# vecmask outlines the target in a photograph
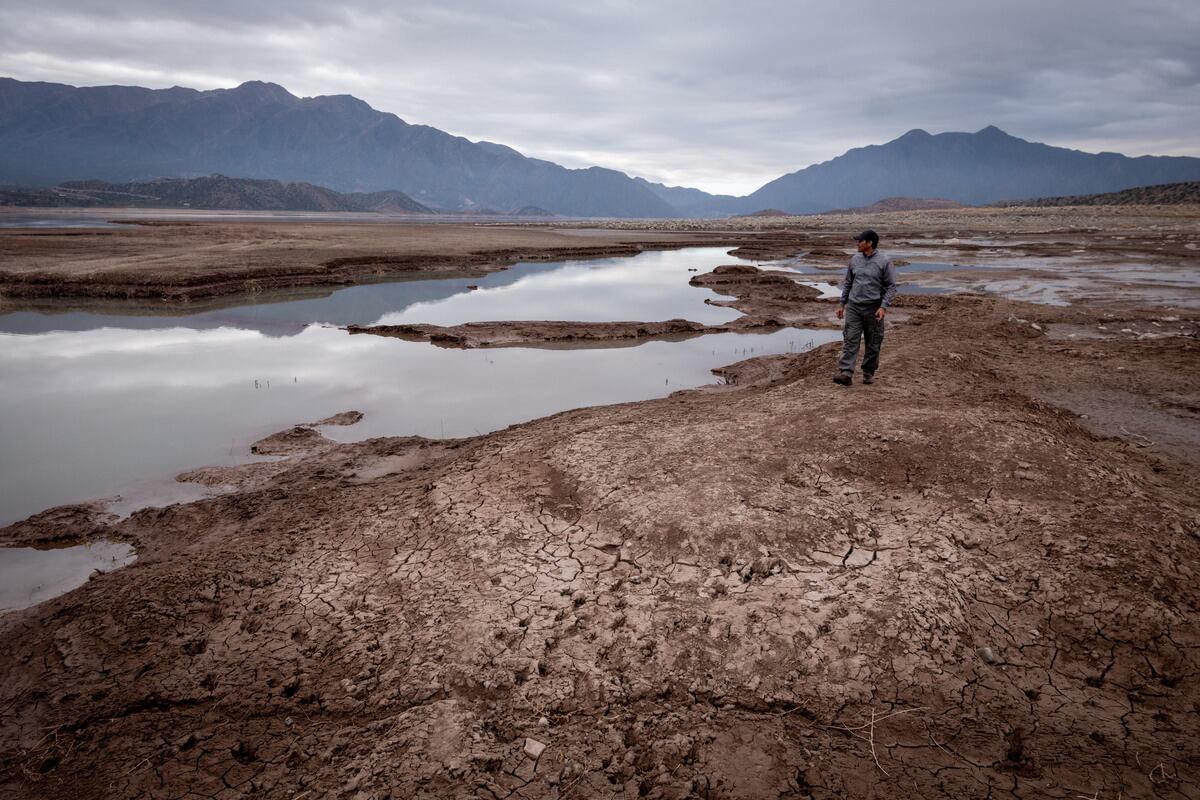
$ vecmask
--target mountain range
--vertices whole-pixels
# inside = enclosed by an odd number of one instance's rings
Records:
[[[970,205],[1022,198],[1103,193],[1152,184],[1200,180],[1200,158],[1093,154],[1025,141],[990,126],[974,133],[929,133],[916,129],[884,144],[852,149],[841,156],[777,178],[746,197],[714,195],[692,188],[666,186],[605,168],[569,169],[489,141],[474,142],[425,125],[413,125],[349,95],[298,98],[276,84],[251,81],[234,88],[206,91],[177,87],[160,90],[126,86],[78,87],[0,78],[0,185],[51,186],[86,178],[117,183],[144,183],[165,176],[197,177],[218,173],[248,178],[310,183],[353,195],[393,190],[430,209],[463,212],[493,209],[510,213],[529,205],[561,215],[596,217],[666,217],[744,214],[768,208],[799,214],[862,207],[890,197],[937,197]]]

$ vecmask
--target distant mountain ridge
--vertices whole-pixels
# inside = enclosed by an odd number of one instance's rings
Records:
[[[87,207],[190,208],[216,210],[346,212],[362,211],[413,214],[429,214],[433,211],[396,190],[346,194],[303,182],[285,182],[263,179],[230,178],[219,174],[198,178],[175,178],[118,184],[95,180],[67,182],[52,188],[36,190],[0,188],[0,205],[31,206]]]
[[[276,84],[251,81],[234,88],[203,91],[178,87],[161,90],[125,86],[79,87],[0,78],[0,183],[46,186],[88,177],[116,183],[145,182],[162,175],[191,177],[215,174],[316,184],[344,193],[395,190],[432,209],[479,213],[530,206],[559,215],[594,217],[726,216],[772,209],[801,214],[864,207],[894,197],[937,197],[972,206],[1022,198],[1096,194],[1155,184],[1200,180],[1200,158],[1093,154],[1025,141],[990,126],[974,133],[912,131],[884,144],[855,148],[838,157],[777,178],[746,197],[710,194],[694,188],[666,186],[605,168],[569,169],[490,141],[472,142],[428,126],[410,124],[348,95],[298,98]]]
[[[584,216],[673,217],[675,208],[621,172],[595,167],[573,171],[547,161],[526,157],[503,145],[471,142],[428,126],[410,124],[348,95],[297,98],[279,85],[252,81],[232,89],[201,91],[176,87],[164,90],[117,86],[81,88],[0,78],[0,183],[46,186],[87,177],[114,182],[139,182],[165,175],[184,177],[217,173],[242,177],[309,182],[344,192],[400,190],[424,205],[462,212],[483,206],[503,209],[534,205],[561,214]]]
[[[836,158],[775,179],[740,201],[742,212],[772,207],[795,213],[815,213],[831,209],[864,207],[888,197],[939,197],[975,206],[1010,199],[1070,194],[1092,194],[1172,181],[1200,180],[1200,158],[1151,156],[1133,158],[1114,153],[1093,154],[1026,141],[989,126],[975,133],[944,133],[933,135],[917,129],[885,144],[856,148]]]

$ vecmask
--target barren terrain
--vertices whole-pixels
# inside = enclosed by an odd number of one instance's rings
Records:
[[[988,248],[1022,248],[1052,271],[1092,280],[1095,302],[1053,307],[988,294],[900,295],[875,386],[831,384],[835,347],[747,361],[723,370],[727,385],[636,404],[572,411],[468,440],[378,439],[344,446],[301,426],[259,442],[258,453],[287,456],[281,461],[195,471],[185,479],[236,487],[228,495],[115,518],[85,507],[58,508],[0,531],[6,543],[106,535],[136,543],[140,559],[60,598],[0,618],[0,797],[565,797],[1192,798],[1200,796],[1200,490],[1200,316],[1185,280],[1164,300],[1100,282],[1107,265],[1154,261],[1183,279],[1195,272],[1200,213],[1127,211],[1096,230],[1059,208],[1051,211],[913,212],[869,220],[883,235],[951,262],[974,237],[982,259],[1003,260]],[[696,276],[753,319],[830,320],[833,306],[787,280],[744,268]],[[852,220],[769,228],[741,246],[744,255],[835,266]],[[516,322],[486,335],[519,337]],[[1086,238],[1094,253],[1065,259]]]
[[[157,308],[209,298],[402,279],[482,275],[520,261],[634,255],[645,247],[676,247],[736,242],[747,235],[647,231],[562,233],[547,227],[456,224],[245,221],[137,218],[129,228],[0,228],[0,311],[28,307],[31,301],[45,298],[140,301]],[[120,219],[119,212],[94,217]]]

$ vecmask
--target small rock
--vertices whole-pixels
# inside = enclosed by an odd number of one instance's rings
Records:
[[[977,653],[984,662],[988,664],[994,664],[997,662],[997,658],[991,648],[986,646],[978,648]]]
[[[535,761],[539,759],[546,747],[545,744],[531,738],[526,738],[524,744],[523,752]]]
[[[541,727],[549,727],[550,723],[549,719],[545,716],[541,716],[538,721],[538,725]]]

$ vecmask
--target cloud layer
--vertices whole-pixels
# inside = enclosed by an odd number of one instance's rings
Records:
[[[298,95],[354,94],[380,109],[472,139],[490,139],[568,166],[602,165],[672,184],[743,195],[777,176],[838,155],[851,147],[886,141],[918,126],[934,132],[998,126],[1023,138],[1094,151],[1199,155],[1200,105],[1200,6],[1188,0],[1145,0],[1133,4],[1108,0],[1017,0],[812,3],[594,0],[587,4],[412,0],[381,11],[376,3],[302,1],[282,3],[59,0],[55,3],[0,6],[0,76],[83,85],[119,83],[151,86],[229,87],[250,79],[276,81]]]

